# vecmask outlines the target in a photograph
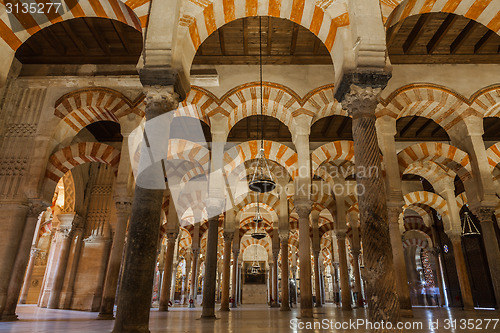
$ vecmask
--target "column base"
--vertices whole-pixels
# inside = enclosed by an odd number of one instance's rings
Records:
[[[313,318],[313,312],[312,308],[310,309],[301,309],[300,312],[300,318]]]
[[[227,308],[220,308],[219,311],[225,312],[229,312],[230,311],[229,307]]]
[[[274,303],[270,305],[271,308],[275,308],[280,307],[280,305],[276,303]]]
[[[412,318],[414,317],[413,312],[411,309],[400,309],[400,313],[401,317],[406,318]]]
[[[282,307],[281,306],[280,311],[291,311],[290,307]]]
[[[315,304],[314,307],[317,308],[321,308],[322,306],[322,304]]]
[[[202,314],[200,318],[200,319],[204,320],[202,319],[210,319],[214,320],[217,319],[215,315],[204,315]]]
[[[114,320],[115,318],[113,314],[109,314],[99,313],[96,319],[99,320]]]
[[[8,314],[6,315],[4,314],[1,319],[0,321],[3,322],[7,322],[18,321],[18,315],[16,314]]]

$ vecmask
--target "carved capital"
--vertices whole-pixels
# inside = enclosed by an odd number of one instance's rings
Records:
[[[39,254],[41,250],[38,248],[31,248],[30,255],[31,257],[36,258],[38,254]]]
[[[146,108],[146,115],[147,119],[151,119],[155,117],[177,108],[179,103],[180,98],[178,94],[174,92],[174,86],[162,86],[156,85],[154,86],[145,86],[144,88]]]
[[[193,257],[194,257],[198,258],[200,253],[200,249],[199,248],[195,248],[191,250]]]
[[[295,209],[298,215],[299,215],[299,219],[309,219],[309,216],[311,212],[312,206],[312,201],[309,200],[304,198],[296,198],[294,201]]]
[[[276,263],[278,258],[280,250],[279,248],[276,249],[275,247],[272,251],[273,257]]]
[[[345,96],[342,105],[348,112],[353,118],[366,117],[375,117],[375,110],[378,104],[380,95],[383,89],[379,88],[365,87],[365,88],[352,84],[349,92]]]
[[[279,233],[279,239],[281,243],[283,243],[288,244],[289,240],[289,233],[282,232],[284,233]]]
[[[335,234],[337,239],[340,240],[344,240],[345,242],[346,236],[346,232],[344,231],[336,231]]]
[[[234,232],[230,232],[224,231],[223,234],[224,242],[232,242],[232,241],[234,237]]]
[[[126,218],[130,215],[132,207],[132,202],[131,198],[115,198],[115,202],[116,212],[118,217]]]
[[[355,258],[359,258],[360,252],[361,252],[360,249],[355,248],[354,247],[351,251],[352,256]]]
[[[178,233],[176,232],[171,232],[167,231],[166,234],[167,239],[167,243],[175,243],[176,239],[177,239]]]
[[[390,206],[387,208],[389,223],[399,224],[398,223],[399,221],[399,217],[402,212],[402,207],[396,206]]]
[[[482,206],[475,209],[473,209],[473,214],[478,218],[481,223],[488,222],[493,222],[492,218],[495,210],[493,207],[486,207]]]
[[[49,204],[41,200],[35,199],[34,200],[30,200],[28,203],[28,217],[37,217],[50,206]]]

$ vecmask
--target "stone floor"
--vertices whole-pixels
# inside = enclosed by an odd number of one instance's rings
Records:
[[[218,320],[200,320],[200,308],[190,309],[179,307],[173,307],[169,313],[160,313],[152,309],[150,328],[152,333],[159,332],[179,333],[184,332],[194,332],[209,333],[213,332],[230,333],[249,333],[270,332],[274,333],[295,332],[369,332],[364,327],[341,329],[335,329],[335,324],[346,323],[367,317],[366,309],[356,309],[351,313],[344,313],[332,305],[328,304],[322,308],[315,309],[315,318],[311,320],[305,320],[297,319],[299,309],[295,308],[290,312],[281,312],[277,309],[271,309],[263,305],[244,306],[227,313],[217,312]],[[101,321],[95,320],[97,313],[81,312],[75,311],[42,309],[31,305],[20,305],[18,311],[20,320],[16,322],[0,322],[0,332],[45,332],[49,333],[98,332],[110,332],[113,326],[113,321]],[[457,332],[500,332],[500,322],[494,327],[495,322],[491,321],[486,329],[487,319],[499,320],[500,312],[487,310],[463,311],[459,309],[435,308],[414,308],[415,318],[402,320],[408,325],[423,325],[422,329],[404,329],[403,332],[430,332],[434,333]],[[450,319],[456,320],[456,328],[446,327]],[[429,323],[437,321],[439,328],[435,329],[429,327]],[[473,326],[460,328],[468,324]]]

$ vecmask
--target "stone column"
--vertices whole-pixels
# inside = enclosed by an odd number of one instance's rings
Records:
[[[198,268],[199,262],[199,257],[200,249],[196,248],[192,250],[192,266],[191,277],[190,298],[194,301],[191,303],[189,303],[189,307],[191,308],[195,307],[197,295],[199,266]]]
[[[222,206],[222,202],[218,202],[218,200],[212,200],[217,202],[213,203],[214,207],[209,204],[207,206],[207,210],[209,215],[208,224],[207,246],[206,251],[205,270],[203,294],[203,306],[201,318],[215,318],[215,304],[217,272],[217,257],[218,237],[219,215]]]
[[[463,252],[461,240],[461,236],[458,232],[454,233],[450,232],[449,237],[452,243],[453,250],[457,272],[462,298],[464,310],[473,310],[474,306],[472,294],[469,281],[467,269]]]
[[[297,277],[296,279],[297,273],[297,266],[295,265],[291,267],[292,275],[292,280],[293,278],[295,289],[294,287],[293,293],[294,291],[294,296],[293,300],[294,304],[297,304],[297,297],[298,293],[297,284]]]
[[[353,82],[357,84],[350,84],[350,90],[341,104],[351,113],[353,120],[353,129],[354,151],[356,158],[356,178],[357,186],[363,188],[364,192],[358,196],[361,231],[363,242],[365,264],[367,292],[367,298],[369,306],[369,319],[374,322],[388,321],[395,322],[399,321],[399,301],[397,293],[389,231],[387,220],[387,210],[385,188],[382,178],[380,151],[377,142],[377,135],[375,125],[375,111],[382,88],[371,88],[375,87],[385,87],[389,78],[386,74],[372,73],[351,73],[344,76],[345,83]]]
[[[148,332],[150,310],[159,236],[163,198],[165,189],[164,174],[159,163],[149,164],[147,158],[152,154],[149,145],[161,138],[148,137],[148,132],[153,123],[153,119],[177,108],[179,101],[179,96],[174,92],[172,74],[171,70],[142,70],[140,75],[146,94],[146,121],[145,134],[147,139],[143,143],[140,163],[141,171],[137,176],[131,215],[127,235],[122,277],[120,283],[120,291],[118,295],[116,318],[113,333],[123,333],[127,332],[142,333]],[[156,134],[151,127],[152,134]]]
[[[321,287],[319,261],[319,256],[320,252],[315,250],[314,252],[313,250],[314,264],[314,270],[315,290],[315,307],[322,307],[321,298]]]
[[[394,266],[396,281],[396,285],[398,289],[399,300],[400,304],[401,314],[407,317],[412,317],[412,307],[410,295],[410,290],[408,284],[408,279],[403,247],[402,241],[402,237],[399,224],[399,217],[402,210],[400,207],[390,207],[388,209],[389,225],[390,239],[392,247],[392,251]]]
[[[273,249],[272,253],[273,255],[273,277],[272,281],[273,287],[273,302],[270,307],[279,307],[279,298],[278,287],[279,289],[278,282],[278,263],[279,253],[280,249],[278,247],[277,249]]]
[[[189,255],[186,257],[185,278],[185,282],[183,287],[184,289],[183,293],[183,297],[182,304],[185,305],[188,299],[189,280],[189,276],[191,268],[192,263],[192,259]]]
[[[311,243],[310,238],[309,217],[311,210],[311,202],[303,199],[296,199],[295,205],[296,211],[299,216],[299,243],[300,277],[300,314],[301,318],[311,318],[313,315],[312,293],[311,274],[311,258],[310,249]]]
[[[22,237],[22,226],[25,222],[28,211],[28,205],[21,203],[2,203],[2,215],[0,219],[3,231],[0,243],[0,276],[3,278],[0,278],[0,315],[4,311],[7,299],[7,294],[11,275],[20,241]]]
[[[232,242],[234,236],[234,232],[224,232],[223,236],[224,238],[224,251],[223,255],[222,284],[222,291],[221,306],[220,311],[229,311],[229,299],[230,277],[231,248]]]
[[[435,262],[435,266],[438,284],[440,292],[439,299],[439,304],[440,306],[444,306],[446,305],[445,296],[445,291],[442,272],[441,257],[441,253],[439,248],[435,247],[432,252],[434,257]],[[431,228],[433,244],[439,244],[437,230],[436,232],[436,227],[434,224]]]
[[[235,308],[237,307],[237,303],[238,291],[237,293],[238,285],[238,268],[239,264],[238,260],[239,254],[239,245],[238,243],[237,245],[235,241],[233,241],[233,247],[232,251],[233,257],[232,276],[231,291],[232,291],[231,296],[232,299],[231,308]]]
[[[359,307],[363,307],[363,302],[362,300],[363,298],[361,286],[361,277],[360,273],[359,260],[360,250],[358,249],[354,249],[351,251],[353,258],[353,270],[355,281],[355,285],[354,290],[357,294],[357,304],[355,304]]]
[[[59,252],[57,255],[57,260],[55,264],[56,265],[53,282],[47,306],[50,309],[55,309],[59,308],[60,297],[67,266],[72,236],[71,230],[72,224],[75,218],[75,213],[70,213],[68,214],[60,214],[56,217],[61,221],[56,233],[56,242],[60,243]]]
[[[346,234],[343,232],[337,232],[336,236],[339,255],[340,280],[341,294],[341,302],[343,311],[348,311],[352,310],[351,303],[351,293],[349,281],[348,267],[346,247]]]
[[[165,252],[164,263],[164,271],[162,283],[162,287],[160,296],[159,309],[158,311],[168,311],[168,303],[170,299],[172,280],[173,263],[174,259],[175,246],[177,237],[177,233],[167,233],[167,247]]]
[[[29,203],[29,208],[21,240],[10,279],[6,302],[3,314],[1,316],[2,321],[6,321],[17,320],[16,310],[20,292],[23,284],[26,267],[30,258],[30,252],[37,224],[41,213],[46,209],[47,205],[37,201],[34,201]],[[30,270],[32,271],[34,263],[33,259],[32,261]]]
[[[494,289],[495,297],[497,305],[497,309],[500,308],[500,250],[492,218],[494,213],[494,208],[486,207],[481,207],[473,213],[479,218],[481,226],[481,232],[483,240],[492,282]]]
[[[111,251],[108,263],[102,299],[98,319],[114,319],[113,312],[115,301],[116,292],[121,263],[122,258],[128,219],[130,215],[132,205],[131,200],[116,200],[115,202],[117,219],[116,228],[114,233]]]
[[[19,304],[26,304],[26,302],[31,282],[31,279],[36,260],[37,257],[40,252],[40,249],[36,248],[32,248],[30,253],[30,257],[29,262],[27,267],[23,285],[19,301]]]
[[[280,311],[290,311],[289,298],[290,300],[289,289],[289,274],[288,245],[288,241],[289,237],[287,232],[287,234],[280,234],[281,258],[281,302]]]
[[[333,263],[334,271],[334,292],[335,302],[337,306],[337,308],[340,304],[340,297],[339,278],[339,264],[340,263],[337,262]]]

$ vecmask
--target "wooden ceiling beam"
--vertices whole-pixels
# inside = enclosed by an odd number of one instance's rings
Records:
[[[419,117],[414,116],[401,130],[399,134],[400,137],[403,137],[406,132],[408,131],[418,118]]]
[[[219,39],[220,48],[221,52],[222,55],[226,55],[226,51],[225,42],[224,36],[223,27],[222,27],[218,29]]]
[[[110,47],[108,42],[104,39],[102,31],[95,25],[95,21],[91,19],[83,18],[83,21],[95,40],[96,40],[100,47],[106,55],[110,55],[111,53]]]
[[[427,45],[427,50],[428,54],[430,54],[434,53],[436,49],[437,49],[444,38],[448,33],[457,19],[458,15],[452,14],[448,14],[447,16],[434,35],[430,41]]]
[[[345,116],[341,123],[338,129],[337,128],[337,133],[336,133],[338,137],[342,137],[342,133],[344,130],[350,118]]]
[[[430,125],[433,121],[432,119],[429,119],[416,131],[415,136],[418,137],[421,132]]]
[[[293,27],[292,37],[291,39],[290,54],[293,55],[295,54],[297,42],[299,26],[296,23]]]
[[[132,54],[133,52],[127,42],[124,35],[123,27],[117,22],[113,20],[111,20],[111,22],[117,34],[124,49],[127,53],[128,54]]]
[[[464,27],[464,28],[452,43],[450,47],[450,53],[455,55],[458,50],[459,50],[466,40],[471,34],[475,28],[477,23],[473,20],[469,20],[468,24]]]
[[[267,38],[267,55],[269,56],[271,55],[272,47],[272,21],[271,17],[268,17],[268,21]]]
[[[68,21],[62,21],[60,23],[63,29],[70,39],[72,43],[76,46],[79,51],[83,56],[88,55],[88,48],[79,36],[77,36],[70,26],[69,27]]]
[[[244,54],[247,55],[248,55],[248,27],[247,20],[244,19],[243,22],[243,42]]]
[[[335,117],[330,117],[330,118],[326,124],[324,126],[322,130],[322,134],[323,136],[327,136],[328,132],[329,132],[330,128],[333,124]]]
[[[417,22],[408,36],[406,40],[403,45],[403,51],[406,55],[407,54],[412,51],[413,48],[417,45],[417,41],[419,40],[425,30],[425,26],[431,15],[427,14],[422,14],[419,18]]]
[[[205,64],[209,65],[218,64],[259,64],[259,55],[226,55],[221,59],[221,55],[204,55],[200,54],[201,47],[192,63],[197,64]],[[305,56],[275,55],[263,57],[263,64],[331,64],[332,60],[329,55],[321,56],[312,56],[303,55]]]
[[[400,30],[403,25],[403,22],[400,22],[393,27],[388,30],[387,36],[386,41],[387,39],[387,49],[388,49],[393,45],[394,41],[398,34]]]
[[[496,33],[489,29],[488,30],[476,44],[475,43],[474,50],[474,54],[477,54],[482,51],[482,50],[488,43],[492,36],[496,35],[494,34]]]
[[[442,128],[439,124],[436,123],[436,128],[432,131],[431,136],[432,137],[438,133]]]

